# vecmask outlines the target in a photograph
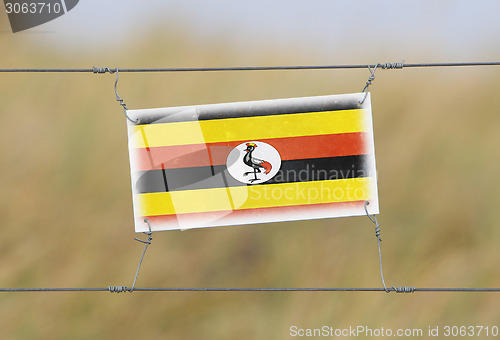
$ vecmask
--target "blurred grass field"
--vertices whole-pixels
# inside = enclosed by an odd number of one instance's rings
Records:
[[[0,196],[0,287],[105,287],[109,285],[131,285],[143,246],[134,238],[125,117],[114,98],[114,75],[74,74],[0,74],[0,127],[2,192]],[[444,287],[500,287],[497,209],[500,203],[498,146],[500,142],[500,103],[497,99],[499,68],[469,68],[378,70],[371,90],[379,186],[385,279],[389,286]],[[427,329],[428,325],[500,325],[499,294],[439,293],[402,295],[371,293],[137,293],[129,294],[91,293],[0,293],[0,339],[289,339],[289,327],[356,326]],[[347,218],[155,233],[140,272],[137,287],[380,287],[377,247],[372,223],[365,217]],[[146,74],[121,74],[118,91],[131,109],[360,92],[369,74],[367,70],[345,71],[321,71]],[[236,59],[243,65],[307,64],[310,51],[271,49],[261,53],[261,59],[249,61],[224,42],[195,45],[185,37],[158,43],[154,36],[133,47],[123,46],[96,56],[90,52],[63,56],[33,41],[33,35],[14,40],[11,35],[0,34],[0,53],[1,67],[78,67],[233,66]],[[362,62],[387,61],[374,54]],[[314,62],[329,63],[324,55]]]

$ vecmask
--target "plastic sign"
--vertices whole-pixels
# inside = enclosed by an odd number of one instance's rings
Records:
[[[364,94],[325,96],[139,110],[128,110],[128,115],[133,119],[140,119],[137,124],[128,121],[129,147],[136,233],[145,231],[149,228],[143,219],[148,218],[153,230],[169,230],[351,216],[364,215],[364,201],[370,201],[370,213],[378,213],[378,200],[370,96],[361,104]]]

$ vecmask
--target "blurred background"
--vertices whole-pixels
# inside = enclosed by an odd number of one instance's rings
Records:
[[[108,1],[86,0],[57,20],[30,30],[13,34],[2,6],[0,16],[0,68],[193,67],[345,64],[441,62],[500,61],[500,6],[497,1],[366,1],[189,1]],[[0,287],[106,287],[110,285],[131,285],[144,244],[133,241],[134,233],[125,117],[114,96],[114,76],[85,73],[38,74],[0,73],[0,177],[2,184],[0,199]],[[388,286],[444,287],[500,287],[498,210],[500,195],[498,147],[500,143],[499,67],[428,68],[378,71],[371,90],[379,187],[385,280]],[[0,339],[288,339],[290,326],[302,328],[365,326],[376,328],[423,328],[448,325],[500,326],[499,293],[418,293],[401,295],[380,293],[117,293],[0,293]],[[155,233],[138,277],[137,287],[381,287],[376,240],[372,223],[365,217],[345,218]],[[368,70],[294,71],[120,74],[119,93],[132,109],[361,92],[369,74]]]

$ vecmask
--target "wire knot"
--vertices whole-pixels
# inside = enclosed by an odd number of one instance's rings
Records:
[[[372,81],[375,80],[375,75],[373,74],[371,74],[368,79],[366,83],[365,88],[363,91],[364,92],[368,87],[372,85]]]
[[[143,232],[144,234],[148,236],[148,239],[146,240],[142,240],[137,238],[133,238],[137,241],[148,245],[151,244],[152,239],[153,239],[151,235],[153,234],[148,232]]]
[[[381,67],[383,69],[402,69],[404,66],[404,59],[402,62],[388,63],[380,64],[379,67]]]
[[[119,293],[117,294],[124,292],[133,292],[127,288],[129,287],[123,286],[109,286],[108,289],[109,292],[114,293]]]
[[[379,226],[378,221],[375,228],[375,235],[380,242],[382,241],[381,237],[380,236],[381,232],[380,225]]]
[[[371,86],[374,79],[375,81],[375,71],[380,64],[378,64],[372,69],[369,67],[370,74],[371,73],[368,79],[365,84],[365,86],[362,91],[363,92],[367,91],[370,85]]]
[[[381,232],[380,225],[375,215],[374,214],[372,218],[368,212],[367,207],[370,203],[367,200],[364,204],[364,207],[366,214],[371,221],[371,222],[375,224],[375,235],[380,243],[382,240],[380,236]]]
[[[108,73],[112,74],[118,71],[116,70],[118,69],[111,69],[107,67],[93,67],[92,71],[93,71],[94,74],[98,74],[96,73],[103,74]]]
[[[380,64],[376,64],[373,69],[369,66],[368,65],[369,72],[370,70],[370,75],[368,79],[365,84],[364,89],[363,87],[362,93],[364,93],[364,97],[363,98],[359,103],[359,105],[362,105],[365,101],[367,97],[368,93],[369,86],[373,85],[372,84],[372,82],[375,78],[375,72],[377,68],[378,67],[382,65]]]
[[[412,287],[392,287],[392,290],[397,293],[414,293],[416,288],[414,286]],[[387,290],[388,294],[390,291],[391,290]]]
[[[143,232],[143,234],[147,235],[148,239],[146,240],[142,240],[137,238],[133,238],[137,241],[148,245],[151,244],[152,239],[152,234],[151,225],[148,219],[147,218],[143,220],[148,226],[149,231],[147,232]]]

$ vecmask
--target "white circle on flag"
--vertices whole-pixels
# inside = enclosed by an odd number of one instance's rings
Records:
[[[281,157],[278,151],[272,145],[259,141],[248,141],[236,146],[229,154],[227,158],[226,164],[228,171],[234,179],[245,184],[260,184],[268,181],[276,175],[280,169],[281,165]]]

